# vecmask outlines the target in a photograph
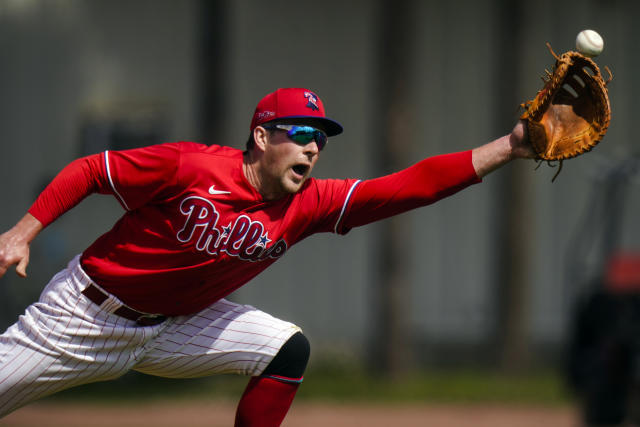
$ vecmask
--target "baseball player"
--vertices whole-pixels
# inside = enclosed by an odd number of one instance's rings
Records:
[[[342,133],[342,125],[326,117],[323,104],[316,94],[304,88],[285,88],[266,95],[256,106],[245,151],[223,146],[179,142],[123,151],[107,151],[73,161],[55,177],[17,224],[0,237],[0,277],[14,264],[18,275],[26,277],[30,242],[48,225],[91,193],[112,194],[125,211],[115,225],[48,282],[38,301],[27,308],[25,313],[0,338],[0,416],[42,397],[76,385],[116,378],[131,370],[171,378],[186,378],[231,373],[251,376],[236,412],[236,426],[278,426],[283,421],[301,381],[311,349],[299,326],[273,317],[251,306],[232,303],[224,298],[282,257],[291,246],[313,234],[323,232],[346,234],[350,229],[435,202],[481,180],[484,175],[512,159],[533,157],[520,121],[511,133],[473,150],[428,158],[394,174],[366,181],[351,179],[319,180],[309,177],[329,137]]]

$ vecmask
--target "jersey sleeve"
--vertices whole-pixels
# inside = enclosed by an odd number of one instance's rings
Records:
[[[304,196],[299,206],[300,214],[295,216],[299,219],[295,226],[306,230],[302,237],[321,232],[328,232],[341,233],[339,225],[349,203],[349,199],[360,181],[355,179],[323,179],[321,180],[313,179],[308,189],[304,190]]]
[[[108,192],[114,194],[122,206],[127,210],[134,210],[146,204],[155,198],[162,197],[164,192],[177,183],[177,173],[180,162],[180,145],[176,143],[157,145],[135,149],[119,151],[105,151],[104,156],[104,165],[109,187]]]
[[[46,227],[67,211],[71,209],[91,193],[113,194],[124,208],[128,210],[136,209],[159,195],[177,180],[177,170],[180,157],[178,144],[163,144],[144,148],[121,151],[108,151],[75,160],[63,168],[36,199],[28,211]]]
[[[104,162],[100,153],[75,160],[60,171],[35,200],[28,212],[41,222],[44,227],[75,206],[88,195],[97,192],[106,192],[108,188],[105,178]]]
[[[360,182],[355,188],[349,200],[338,227],[339,232],[345,233],[354,227],[360,226],[427,205],[454,194],[470,185],[482,181],[477,175],[473,166],[470,151],[430,157],[402,171],[382,177]]]

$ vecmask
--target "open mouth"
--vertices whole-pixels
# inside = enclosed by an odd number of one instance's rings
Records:
[[[297,164],[292,167],[292,169],[297,175],[304,176],[309,170],[309,166],[304,164]]]

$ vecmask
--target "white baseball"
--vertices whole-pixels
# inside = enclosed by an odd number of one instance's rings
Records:
[[[577,35],[576,42],[576,47],[579,52],[585,55],[590,57],[594,57],[598,55],[602,52],[604,47],[604,43],[602,37],[595,31],[587,29],[582,31]]]

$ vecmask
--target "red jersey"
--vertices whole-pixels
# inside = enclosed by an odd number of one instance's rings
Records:
[[[83,252],[81,262],[84,269],[94,281],[132,307],[145,312],[178,315],[197,312],[246,283],[282,256],[294,244],[314,233],[323,232],[345,233],[352,227],[361,225],[430,203],[480,180],[471,166],[471,151],[427,159],[401,172],[370,181],[308,179],[298,192],[274,201],[266,201],[248,181],[243,172],[243,152],[234,148],[182,142],[116,152],[107,152],[77,160],[63,170],[36,201],[29,211],[46,226],[92,191],[114,195],[126,211],[117,223]]]

